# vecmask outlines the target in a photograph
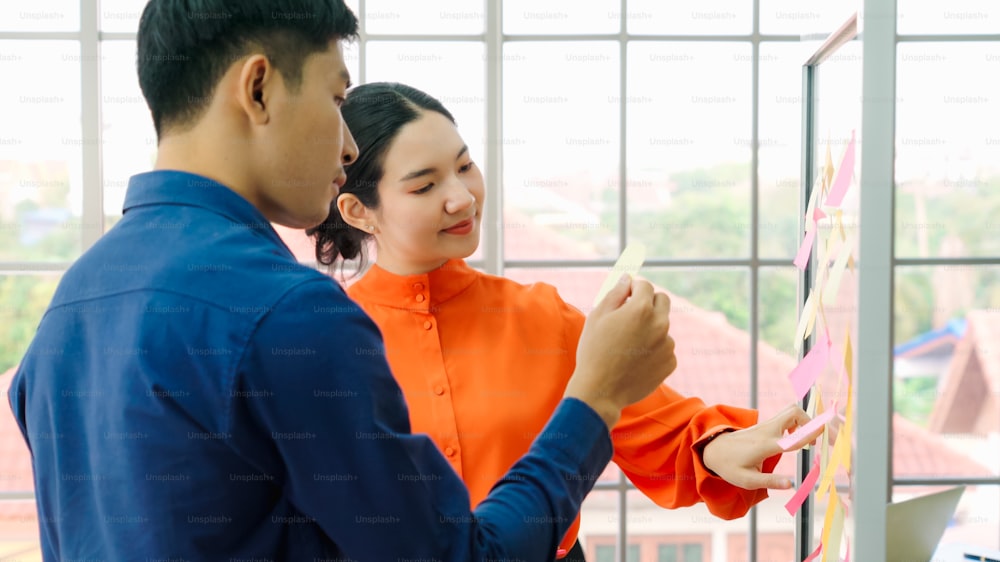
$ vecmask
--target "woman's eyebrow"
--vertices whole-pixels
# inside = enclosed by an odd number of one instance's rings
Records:
[[[426,175],[434,173],[437,169],[433,167],[412,171],[402,177],[399,181],[402,182],[408,181]],[[468,146],[464,144],[456,156],[456,160],[460,159],[464,154],[468,152]]]

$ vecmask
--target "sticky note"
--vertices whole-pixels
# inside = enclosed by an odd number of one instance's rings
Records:
[[[810,293],[805,302],[802,311],[796,331],[796,335],[793,344],[796,351],[802,350],[802,343],[806,336],[807,329],[809,325],[814,320],[816,312],[816,302],[814,289],[810,289]]]
[[[815,457],[811,469],[804,479],[801,485],[785,505],[786,512],[793,516],[798,512],[805,500],[812,491],[815,484],[819,476],[820,468],[820,462],[819,457]]]
[[[802,241],[799,249],[793,261],[794,265],[800,270],[804,270],[808,262],[809,257],[818,229],[814,228],[807,231]]]
[[[836,405],[818,415],[792,433],[783,437],[777,441],[778,445],[784,450],[788,450],[790,448],[820,427],[829,422],[836,413]]]
[[[840,206],[848,188],[854,171],[855,163],[855,146],[856,136],[854,131],[852,131],[851,138],[837,172],[828,197],[826,201],[827,205],[836,207]]]
[[[637,241],[628,244],[621,254],[599,290],[594,302],[594,307],[598,304],[614,286],[623,274],[628,274],[634,277],[641,267],[644,261],[646,254],[646,249],[643,243]]]
[[[844,356],[843,360],[844,367],[847,377],[849,388],[853,380],[853,352],[850,335],[850,326],[847,326],[846,331]]]
[[[823,551],[822,562],[829,560],[839,560],[840,541],[843,528],[843,515],[839,497],[835,489],[831,493],[831,497],[827,507],[822,534],[821,535],[821,542],[824,546]]]
[[[851,257],[853,245],[853,232],[847,241],[841,244],[840,251],[833,265],[830,270],[823,297],[823,302],[828,303],[836,303],[843,274],[849,258]]]
[[[812,553],[803,560],[803,562],[810,562],[818,557],[820,553],[823,548],[823,544],[821,542]]]
[[[825,367],[828,361],[830,350],[830,343],[828,340],[819,342],[814,346],[810,350],[802,360],[788,375],[798,400],[803,399],[809,389],[814,383]]]

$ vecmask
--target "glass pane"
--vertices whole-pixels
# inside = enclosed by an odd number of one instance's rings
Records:
[[[619,65],[618,44],[610,42],[546,43],[516,42],[504,46],[503,139],[504,225],[504,251],[506,259],[557,259],[616,258],[619,252],[618,235],[619,114],[617,102]]]
[[[684,562],[703,562],[704,558],[703,552],[703,548],[701,544],[685,544],[683,547],[683,558]]]
[[[929,3],[922,0],[898,0],[897,9],[897,33],[902,34],[957,34],[1000,33],[1000,5],[992,0],[957,0],[944,3]]]
[[[896,254],[900,257],[996,256],[1000,254],[1000,136],[1000,98],[995,94],[1000,88],[1000,43],[902,43],[898,45],[896,124],[897,128],[896,169],[897,192],[896,205]],[[961,68],[980,68],[982,72],[969,72]]]
[[[790,524],[785,525],[785,530],[774,532],[764,531],[765,520],[761,519],[756,533],[757,545],[757,552],[755,557],[748,556],[748,533],[730,533],[725,537],[728,557],[724,559],[731,562],[778,562],[792,560],[795,549],[795,542],[794,527]],[[784,495],[772,495],[772,499],[765,500],[765,503],[773,502],[782,505],[791,497],[791,493]],[[786,520],[793,520],[783,508],[780,513],[775,517],[784,525]]]
[[[483,0],[438,0],[431,5],[404,0],[367,0],[364,24],[365,31],[370,34],[476,34],[483,33],[485,29],[485,8]]]
[[[0,2],[0,31],[78,31],[80,25],[79,0],[36,0],[30,3],[24,2]],[[7,49],[0,50],[6,54]]]
[[[1000,360],[996,336],[1000,333],[1000,266],[953,266],[931,267],[897,267],[895,276],[894,399],[896,405],[894,467],[895,475],[931,477],[984,476],[1000,474]]]
[[[770,43],[760,44],[758,171],[759,255],[766,258],[786,258],[791,260],[797,252],[801,203],[802,119],[802,100],[803,64],[815,49],[814,45],[803,43]]]
[[[140,89],[135,67],[136,45],[135,41],[105,41],[101,46],[103,64],[101,85],[103,149],[102,154],[102,169],[104,185],[104,196],[105,230],[111,228],[120,218],[129,179],[132,175],[151,170],[155,162],[157,150],[156,137],[150,113]]]
[[[856,3],[846,2],[829,2],[822,0],[760,0],[760,30],[762,34],[799,35],[829,34],[839,28],[860,5]]]
[[[28,346],[57,286],[60,276],[53,274],[37,275],[0,275],[0,493],[31,493],[34,488],[30,453],[9,407],[7,393],[18,364]],[[33,499],[0,501],[0,560],[41,560],[36,506]],[[62,350],[53,350],[56,354]]]
[[[799,355],[794,346],[794,337],[798,322],[797,305],[799,297],[798,290],[798,270],[792,267],[782,268],[763,268],[759,269],[758,294],[758,312],[759,334],[757,361],[758,376],[757,405],[762,420],[777,414],[791,403],[798,402],[787,377],[798,362]],[[794,458],[790,457],[782,460],[782,469],[787,463],[787,474],[795,475]]]
[[[659,545],[657,551],[657,562],[679,562],[677,545]]]
[[[666,258],[694,257],[699,258],[739,257],[749,255],[750,226],[751,94],[751,52],[749,43],[698,43],[633,42],[629,44],[627,136],[629,191],[629,237],[646,243],[649,257]]]
[[[731,0],[673,1],[667,2],[659,0],[629,0],[627,19],[629,34],[671,34],[694,35],[747,34],[751,33],[753,3],[748,1],[735,2]]]
[[[598,2],[567,2],[563,0],[503,0],[503,34],[542,34],[546,35],[592,33],[617,33],[620,29],[620,14],[617,3],[613,4],[614,9],[609,8],[609,4]]]
[[[5,112],[0,140],[0,260],[43,261],[71,261],[79,254],[81,246],[82,182],[82,145],[97,140],[81,138],[80,64],[79,43],[72,41],[0,41],[0,71],[9,86],[0,91],[0,105],[17,110]]]
[[[485,163],[486,148],[485,55],[485,44],[481,42],[398,42],[372,41],[366,45],[366,83],[379,81],[398,82],[415,87],[438,99],[455,118],[459,132],[469,147],[470,154],[485,176],[488,172]],[[485,224],[480,236],[494,236],[497,229]],[[470,258],[479,260],[482,256],[482,243]],[[500,187],[487,185],[486,190]]]
[[[967,487],[940,541],[934,560],[989,560],[1000,548],[1000,485],[978,485]],[[949,489],[951,486],[938,487],[920,486],[897,486],[893,488],[892,502],[898,502]],[[986,556],[963,556],[967,553],[974,553]]]
[[[142,12],[149,0],[101,0],[100,7],[100,30],[107,32],[127,32],[136,33]]]
[[[595,545],[595,551],[594,558],[596,562],[615,562],[616,556],[616,548],[612,545]]]
[[[712,551],[712,535],[731,531],[747,532],[748,520],[744,518],[727,521],[712,515],[704,504],[700,503],[690,507],[668,510],[657,505],[640,490],[633,489],[627,492],[627,506],[628,560],[638,562],[645,560],[655,561],[665,545],[674,546],[677,554],[683,555],[692,546],[702,547],[706,562],[713,559],[722,560],[733,559],[724,552],[720,554]],[[688,560],[682,556],[678,560],[682,562]]]
[[[671,334],[675,341],[678,367],[668,380],[669,384],[683,394],[700,397],[709,403],[721,403],[744,407],[750,403],[749,384],[749,336],[747,332],[749,316],[749,279],[747,271],[739,268],[686,268],[660,269],[646,268],[640,274],[662,291],[668,289],[672,299],[671,314]],[[556,287],[562,299],[587,314],[592,310],[594,298],[610,268],[568,268],[510,268],[505,270],[504,276],[522,283],[545,282]]]

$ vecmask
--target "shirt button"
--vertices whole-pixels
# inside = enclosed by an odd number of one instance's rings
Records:
[[[428,320],[423,323],[424,330],[430,330],[432,327],[432,322]]]
[[[422,294],[417,294],[415,298],[417,302],[422,302],[425,300],[425,296]]]
[[[421,283],[415,283],[413,286],[414,289],[418,291],[420,291],[424,289],[424,285]]]
[[[445,391],[444,387],[442,385],[438,385],[434,387],[434,393],[439,396],[443,395]]]
[[[454,457],[457,452],[456,449],[455,449],[451,447],[447,447],[444,452],[449,457]]]

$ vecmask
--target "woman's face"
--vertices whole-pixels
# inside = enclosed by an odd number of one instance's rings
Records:
[[[458,258],[463,259],[473,254],[478,246],[484,194],[483,175],[471,159],[468,149],[453,123],[440,113],[425,110],[422,115],[401,129],[385,154],[382,177],[378,186],[380,205],[374,212],[378,262],[381,267],[398,274],[424,273],[440,266],[449,259]]]

